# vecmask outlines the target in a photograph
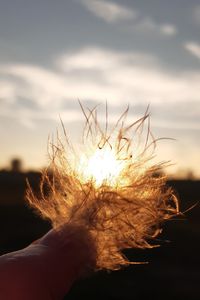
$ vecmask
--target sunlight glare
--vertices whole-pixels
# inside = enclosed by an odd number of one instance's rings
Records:
[[[93,155],[88,159],[87,164],[85,161],[82,165],[83,171],[82,169],[84,180],[90,180],[91,178],[95,180],[95,184],[96,186],[100,186],[105,180],[107,184],[114,186],[117,185],[119,176],[124,167],[124,161],[122,160],[117,159],[116,155],[113,150],[107,148],[103,149],[97,149]]]

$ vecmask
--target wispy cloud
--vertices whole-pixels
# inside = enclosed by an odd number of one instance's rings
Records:
[[[82,76],[86,81],[90,67],[97,72],[100,78],[103,77],[105,81],[102,86],[103,89],[109,87],[114,91],[118,91],[112,95],[118,95],[115,99],[115,103],[126,95],[131,99],[131,95],[137,95],[140,101],[145,101],[150,98],[157,102],[161,102],[165,100],[173,102],[177,97],[177,101],[187,100],[191,98],[199,99],[198,91],[198,81],[200,77],[200,73],[190,72],[182,72],[178,76],[172,72],[161,69],[159,61],[155,58],[141,53],[131,52],[120,52],[97,48],[84,48],[79,51],[63,56],[59,64],[66,73],[69,74],[70,70],[77,70],[85,75]],[[89,79],[90,83],[95,82],[100,86],[100,80],[95,79]],[[190,87],[190,83],[193,87],[193,93]],[[86,63],[87,61],[91,63],[91,65]]]
[[[149,17],[144,17],[146,18],[142,18],[133,24],[132,28],[135,30],[145,33],[149,34],[150,33],[158,35],[167,36],[173,36],[177,34],[177,29],[175,26],[175,25],[167,23],[157,23],[156,21]]]
[[[149,55],[137,52],[121,52],[110,50],[105,48],[91,47],[86,47],[76,51],[62,55],[57,59],[57,63],[58,67],[66,72],[69,71],[81,70],[88,71],[92,70],[93,71],[102,71],[106,72],[108,70],[115,68],[120,68],[122,64],[125,65],[129,65],[131,61],[133,65],[139,64],[140,66],[149,64],[158,63],[157,59]]]
[[[87,9],[88,10],[96,16],[100,18],[109,23],[118,22],[116,21],[133,19],[137,16],[137,12],[120,4],[118,4],[112,1],[96,0],[81,0],[81,2]]]
[[[77,99],[84,101],[92,100],[95,103],[103,102],[107,99],[108,103],[113,109],[113,113],[117,111],[119,107],[129,103],[145,107],[149,102],[155,107],[163,107],[176,105],[177,109],[173,111],[173,119],[171,119],[171,113],[166,114],[166,123],[170,127],[177,127],[200,128],[199,120],[200,114],[200,107],[196,105],[195,116],[189,118],[193,110],[189,113],[191,105],[187,106],[187,115],[180,113],[179,105],[191,103],[199,103],[199,90],[200,72],[182,72],[178,74],[163,69],[156,58],[141,53],[129,52],[119,52],[101,48],[94,48],[90,47],[81,49],[76,52],[67,53],[57,58],[55,62],[57,68],[49,70],[38,66],[25,64],[12,64],[0,67],[0,86],[4,87],[0,92],[0,115],[8,116],[21,119],[26,127],[33,127],[33,123],[39,119],[49,119],[54,120],[58,119],[58,114],[61,113],[63,120],[70,122],[76,120],[80,120],[82,116],[79,110],[77,110]],[[156,122],[162,126],[163,123],[157,115]]]
[[[173,36],[177,34],[177,29],[174,25],[170,24],[161,24],[160,27],[160,32],[167,36]]]
[[[80,0],[83,5],[94,15],[102,19],[106,22],[111,23],[117,22],[121,20],[127,20],[131,21],[126,29],[139,31],[147,34],[152,33],[157,35],[168,36],[168,37],[176,35],[178,31],[175,25],[168,23],[158,23],[153,19],[147,16],[143,16],[141,12],[132,8],[121,5],[111,1],[97,0]]]
[[[188,42],[184,44],[184,48],[188,51],[191,53],[189,54],[191,54],[199,59],[200,59],[200,44],[196,42]]]

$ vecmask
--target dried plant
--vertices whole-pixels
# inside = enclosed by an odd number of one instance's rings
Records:
[[[153,160],[157,141],[153,136],[150,129],[150,117],[147,109],[144,116],[130,125],[126,125],[126,120],[128,109],[121,115],[114,127],[110,128],[108,121],[107,105],[106,108],[106,118],[104,130],[97,119],[97,108],[91,109],[86,109],[80,104],[86,120],[83,133],[82,150],[77,152],[70,143],[63,124],[64,140],[58,134],[56,143],[50,143],[50,166],[43,172],[40,187],[40,195],[36,196],[29,186],[27,193],[27,198],[30,204],[46,219],[50,220],[54,228],[58,228],[64,224],[74,225],[86,229],[92,238],[96,251],[96,257],[95,270],[103,269],[114,270],[131,263],[122,253],[122,249],[133,248],[153,248],[152,241],[161,231],[161,224],[179,213],[178,201],[171,187],[166,186],[166,177],[162,171],[166,163],[154,164]],[[107,164],[114,158],[113,170],[109,170],[110,166],[103,164],[103,160],[109,154]],[[100,178],[97,174],[101,171]]]

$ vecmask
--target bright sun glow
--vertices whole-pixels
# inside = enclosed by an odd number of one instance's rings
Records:
[[[86,161],[86,159],[82,159],[82,160],[81,164],[84,181],[90,180],[91,178],[95,180],[95,185],[99,186],[105,181],[110,185],[115,186],[118,182],[118,178],[120,174],[124,167],[124,161],[117,159],[115,152],[108,148],[102,149],[97,149],[93,155]]]

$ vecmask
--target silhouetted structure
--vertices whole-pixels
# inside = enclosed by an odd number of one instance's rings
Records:
[[[11,160],[11,171],[14,172],[21,172],[22,170],[22,161],[20,159],[16,158],[15,158]]]

